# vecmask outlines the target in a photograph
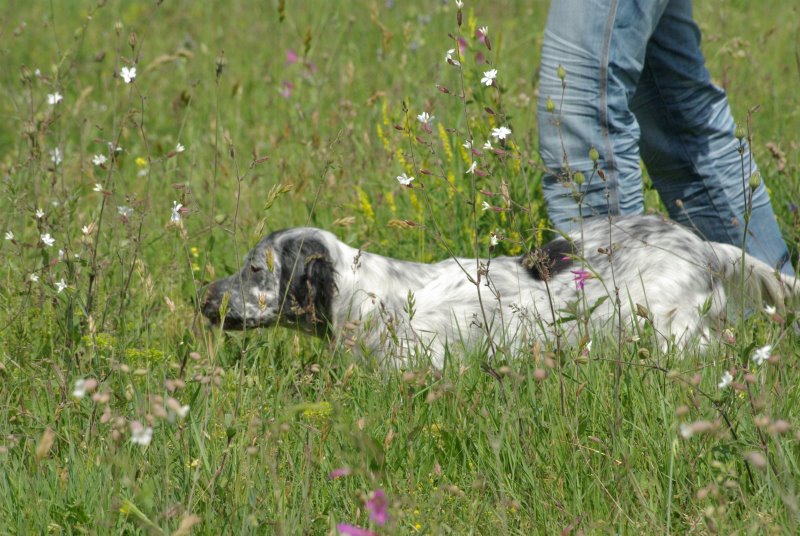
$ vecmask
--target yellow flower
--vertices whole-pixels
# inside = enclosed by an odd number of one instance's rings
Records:
[[[147,160],[140,156],[135,159],[136,164],[139,168],[143,168],[147,167]]]

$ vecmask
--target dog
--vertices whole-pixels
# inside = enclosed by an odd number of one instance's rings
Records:
[[[580,232],[559,237],[542,247],[521,256],[484,259],[452,258],[431,264],[402,261],[370,253],[345,245],[330,232],[313,228],[292,228],[271,233],[247,254],[241,272],[209,284],[201,311],[212,323],[230,331],[276,325],[290,326],[311,334],[342,342],[354,349],[404,366],[412,355],[429,355],[433,366],[442,368],[446,354],[484,344],[484,349],[512,353],[525,350],[535,342],[558,341],[575,344],[587,335],[583,319],[589,318],[592,329],[639,328],[649,323],[662,349],[674,342],[683,347],[693,341],[706,346],[725,324],[729,294],[740,295],[732,289],[744,281],[746,294],[755,306],[762,300],[781,309],[789,296],[798,294],[797,279],[783,275],[733,245],[705,241],[678,224],[653,215],[587,219]]]

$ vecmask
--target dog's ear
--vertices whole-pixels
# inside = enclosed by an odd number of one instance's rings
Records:
[[[318,332],[326,329],[330,320],[332,301],[336,291],[335,269],[329,253],[324,244],[316,238],[307,235],[290,238],[284,241],[280,249],[281,272],[280,277],[280,294],[282,302],[282,314],[289,323],[299,323],[304,327]]]

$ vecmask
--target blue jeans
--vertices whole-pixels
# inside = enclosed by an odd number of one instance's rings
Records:
[[[794,273],[763,181],[752,194],[752,209],[745,243],[745,210],[750,201],[749,177],[758,171],[746,143],[742,154],[725,92],[711,82],[700,47],[700,32],[692,17],[692,0],[552,0],[543,44],[538,114],[540,155],[548,171],[543,179],[544,194],[554,226],[566,232],[575,229],[580,218],[609,214],[635,214],[644,211],[640,159],[644,161],[654,185],[672,217],[709,240],[740,245],[746,243],[747,252],[787,274]],[[605,180],[592,173],[591,147],[599,152],[598,168],[604,172]],[[580,188],[566,179],[580,171],[586,179]],[[560,64],[566,69],[565,90],[556,72]],[[553,113],[547,110],[548,97],[556,104]],[[576,187],[583,194],[580,204],[575,199]]]

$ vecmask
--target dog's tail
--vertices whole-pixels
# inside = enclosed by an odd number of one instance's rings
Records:
[[[760,260],[748,254],[743,255],[741,248],[732,245],[713,242],[709,244],[712,251],[710,260],[712,265],[716,267],[723,281],[734,288],[740,288],[744,277],[744,285],[745,297],[754,305],[758,305],[763,301],[783,311],[789,299],[800,297],[800,281],[796,277],[784,275]]]

